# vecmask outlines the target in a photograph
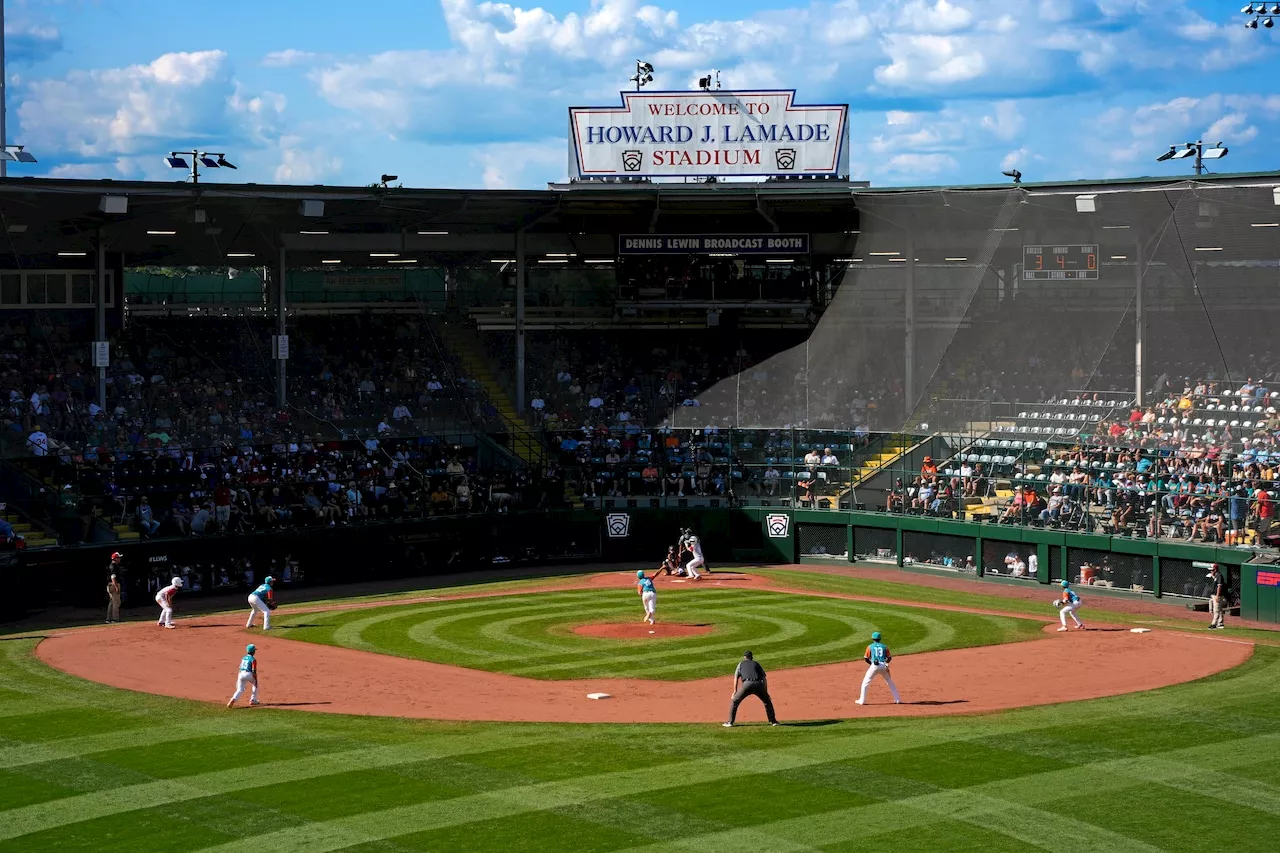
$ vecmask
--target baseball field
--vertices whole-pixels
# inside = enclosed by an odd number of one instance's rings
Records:
[[[144,623],[0,636],[0,851],[93,850],[443,851],[448,850],[981,850],[1146,851],[1273,850],[1280,831],[1280,654],[1269,632],[1231,630],[1211,635],[1192,622],[1083,610],[1100,630],[1059,634],[1048,624],[1054,612],[1044,603],[830,575],[759,571],[756,586],[660,586],[659,627],[633,631],[640,615],[636,597],[620,575],[587,585],[571,578],[281,608],[271,635],[243,631],[243,613],[182,618],[173,632]],[[498,708],[501,692],[549,691],[542,709],[611,708],[631,723],[416,720],[467,698],[454,673],[480,677],[475,719],[537,719],[538,709]],[[743,705],[743,727],[721,729],[732,669],[746,647],[766,666],[783,726],[761,726],[759,703]],[[892,648],[906,716],[891,716],[883,684],[867,709],[854,708],[861,652],[870,630],[880,630]],[[226,710],[239,653],[250,640],[260,646],[263,707]],[[1054,698],[1127,671],[1143,687],[1154,669],[1172,686],[1069,702]],[[1020,691],[1046,671],[1051,677],[1019,707],[982,714],[984,691]],[[416,703],[403,715],[378,706],[362,716],[331,712],[404,696],[382,683],[408,679]],[[614,699],[590,701],[579,688],[597,679],[614,687]],[[679,701],[704,702],[703,684],[715,707],[678,713]],[[59,656],[91,652],[72,667]],[[698,631],[661,633],[664,623]],[[1175,677],[1182,656],[1192,668]]]

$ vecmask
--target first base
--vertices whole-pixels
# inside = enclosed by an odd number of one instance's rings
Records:
[[[587,694],[587,698],[592,700],[596,700],[607,699],[612,698],[610,694],[604,693],[591,693]]]
[[[1134,628],[1130,629],[1132,633],[1147,633],[1151,632],[1151,629],[1147,628]]]

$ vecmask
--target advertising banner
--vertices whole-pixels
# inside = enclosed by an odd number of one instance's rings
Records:
[[[848,177],[847,105],[795,105],[793,90],[730,91],[702,90],[678,92],[622,92],[622,107],[570,107],[570,176],[574,178],[750,176],[806,175]]]

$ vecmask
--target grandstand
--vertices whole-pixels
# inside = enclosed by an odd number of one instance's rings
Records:
[[[1280,174],[1068,184],[879,190],[841,180],[773,180],[758,184],[580,183],[527,192],[173,184],[17,179],[0,183],[10,260],[0,272],[0,353],[8,399],[2,443],[9,547],[30,552],[178,540],[225,540],[308,530],[400,529],[440,517],[493,517],[533,510],[780,508],[871,512],[1260,549],[1276,544],[1271,527],[1280,432],[1272,390],[1280,385],[1275,329]],[[774,253],[632,251],[626,235],[789,236]],[[127,199],[125,214],[103,213],[105,196]]]

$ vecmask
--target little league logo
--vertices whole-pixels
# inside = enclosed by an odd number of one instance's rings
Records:
[[[766,527],[770,538],[783,538],[788,537],[790,516],[786,514],[781,513],[766,515]]]
[[[621,153],[622,164],[625,172],[638,172],[642,164],[642,152],[635,150],[628,150]]]
[[[796,149],[777,149],[775,152],[775,160],[778,169],[784,171],[794,170],[795,166],[796,154]]]
[[[606,527],[609,538],[627,538],[629,534],[630,517],[628,513],[609,513],[606,517]]]

